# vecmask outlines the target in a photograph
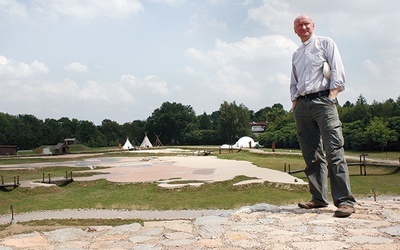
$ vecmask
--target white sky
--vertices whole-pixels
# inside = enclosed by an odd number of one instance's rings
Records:
[[[313,18],[316,26],[315,34],[333,37],[337,44],[346,68],[347,88],[339,97],[341,104],[348,100],[354,104],[361,93],[370,104],[375,100],[381,102],[391,98],[396,100],[400,95],[400,1],[384,0],[302,0],[75,0],[0,0],[0,112],[16,115],[21,114],[32,114],[39,119],[67,117],[91,121],[98,125],[105,119],[110,119],[121,124],[139,119],[144,120],[166,100],[192,106],[198,115],[217,111],[224,101],[242,104],[255,111],[280,102],[286,110],[290,110],[289,84],[292,52],[301,44],[293,30],[293,19],[304,12]]]

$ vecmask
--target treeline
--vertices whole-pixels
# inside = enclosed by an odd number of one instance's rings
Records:
[[[338,109],[343,129],[343,133],[345,141],[345,148],[358,151],[375,151],[379,150],[396,151],[400,151],[400,96],[396,101],[389,99],[382,103],[374,101],[372,104],[368,104],[366,99],[361,94],[355,104],[348,101],[342,105],[338,105]],[[296,136],[295,125],[293,114],[286,113],[271,122],[270,122],[265,132],[260,136],[259,141],[265,146],[270,146],[275,143],[276,147],[287,148],[295,148],[299,147]]]
[[[79,143],[92,147],[104,147],[122,145],[128,136],[132,144],[138,146],[146,133],[152,143],[158,137],[164,145],[219,145],[227,143],[233,144],[242,136],[251,136],[261,144],[268,148],[274,145],[278,148],[298,148],[294,118],[292,111],[285,111],[281,104],[275,104],[271,107],[266,107],[255,112],[240,104],[223,102],[218,110],[210,114],[204,113],[197,116],[191,106],[173,102],[165,102],[145,120],[136,120],[122,124],[105,118],[99,126],[89,121],[65,118],[39,120],[35,116],[27,114],[16,116],[0,112],[0,145],[17,145],[21,149],[32,149],[42,145],[52,145],[63,142],[65,138],[76,138]],[[359,150],[400,150],[400,96],[396,101],[389,99],[382,103],[374,101],[372,104],[368,104],[364,97],[360,96],[355,104],[348,102],[338,106],[339,113],[342,121],[346,149]],[[267,130],[256,139],[252,133],[250,125],[251,121],[260,121],[267,122]]]

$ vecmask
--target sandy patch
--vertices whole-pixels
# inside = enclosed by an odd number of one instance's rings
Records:
[[[112,166],[111,168],[94,170],[91,171],[107,173],[83,178],[74,178],[77,180],[84,180],[107,179],[107,181],[124,183],[133,182],[147,182],[162,181],[162,186],[167,186],[168,182],[179,180],[184,181],[198,181],[209,182],[230,180],[239,175],[256,178],[255,180],[250,180],[239,184],[251,183],[274,182],[293,184],[306,184],[304,181],[288,174],[280,171],[262,168],[260,168],[249,162],[219,159],[214,156],[161,156],[163,157],[141,158],[120,157],[114,158],[101,158],[89,159],[85,161],[87,165],[91,165],[94,168],[99,167]]]
[[[0,167],[15,168],[32,168],[58,166],[83,167],[90,167],[92,172],[99,172],[100,174],[88,177],[74,177],[74,181],[80,181],[101,179],[105,179],[111,182],[125,183],[144,182],[158,182],[161,187],[177,187],[185,185],[200,185],[206,182],[224,181],[229,180],[241,175],[256,179],[241,182],[234,185],[268,182],[307,185],[303,180],[284,172],[264,168],[260,168],[247,161],[226,160],[218,158],[214,156],[200,156],[196,155],[190,156],[179,155],[175,156],[166,156],[161,153],[178,153],[185,150],[178,151],[174,149],[169,151],[165,150],[148,150],[149,152],[156,153],[156,156],[142,157],[102,157],[82,159],[78,159],[73,161],[57,162],[30,163],[26,164],[0,165]],[[22,183],[21,186],[32,187],[36,185],[35,183]],[[179,180],[185,184],[171,184],[171,182]],[[108,167],[105,169],[98,169],[98,167]],[[76,157],[82,157],[82,155],[73,155]],[[130,151],[133,152],[146,152],[145,151]]]

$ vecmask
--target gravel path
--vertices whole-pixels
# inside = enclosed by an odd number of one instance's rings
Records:
[[[194,219],[203,216],[218,215],[229,214],[235,210],[167,210],[163,211],[149,210],[145,211],[135,210],[119,210],[97,209],[67,209],[63,210],[39,211],[17,214],[19,213],[14,214],[14,223],[36,220],[55,219],[131,219],[154,220],[167,220],[190,219]],[[0,216],[0,224],[10,224],[12,217],[11,213],[9,214]]]
[[[62,210],[37,211],[25,213],[14,213],[14,219],[13,223],[24,222],[35,220],[56,219],[131,219],[154,220],[182,220],[193,219],[204,216],[225,216],[238,210],[234,210],[189,210],[123,210],[101,209],[66,209]],[[11,212],[8,214],[0,216],[0,225],[9,224],[12,220],[12,215]],[[379,200],[399,200],[399,197],[381,196]],[[357,199],[357,202],[362,202],[366,200],[371,200],[371,198],[363,198],[361,199]]]

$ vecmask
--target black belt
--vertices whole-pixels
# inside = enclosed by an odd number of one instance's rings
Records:
[[[320,97],[325,97],[329,96],[330,90],[322,90],[324,91],[320,91],[315,93],[308,94],[303,96],[299,96],[298,99],[314,99]]]

